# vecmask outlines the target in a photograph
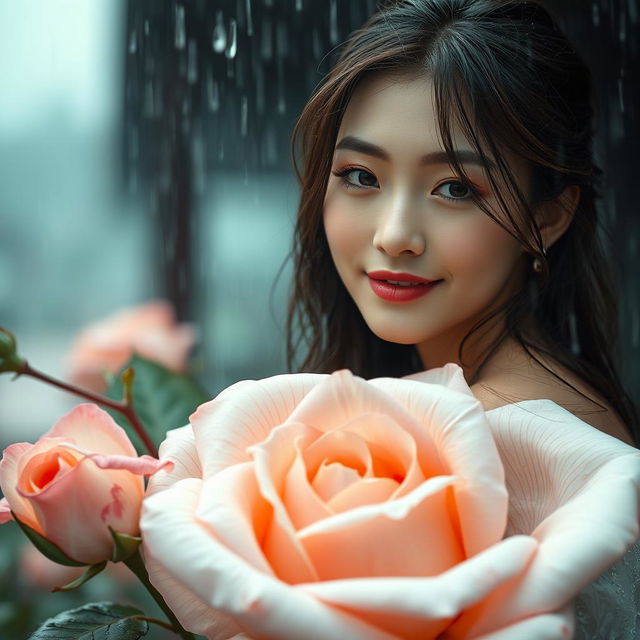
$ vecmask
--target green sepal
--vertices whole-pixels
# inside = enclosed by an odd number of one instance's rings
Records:
[[[65,591],[70,591],[80,587],[81,586],[104,570],[107,564],[107,560],[103,562],[91,565],[84,574],[72,582],[60,587],[55,587],[51,590],[54,592]]]
[[[136,553],[142,540],[141,537],[133,536],[118,532],[109,526],[109,530],[114,541],[114,546],[111,561],[115,563],[123,561]]]
[[[88,563],[74,560],[68,556],[55,544],[43,536],[25,523],[20,521],[12,511],[12,516],[18,525],[36,548],[44,555],[51,560],[59,564],[67,566],[87,566]]]

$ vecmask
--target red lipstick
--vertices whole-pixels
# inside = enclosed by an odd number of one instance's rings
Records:
[[[369,283],[374,293],[383,300],[390,302],[409,302],[422,297],[431,291],[441,280],[431,280],[409,273],[398,273],[382,270],[368,272]]]

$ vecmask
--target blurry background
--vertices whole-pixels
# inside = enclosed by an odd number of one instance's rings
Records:
[[[284,371],[284,321],[290,266],[279,272],[287,256],[298,194],[288,152],[291,129],[308,95],[331,64],[333,49],[374,10],[373,0],[24,0],[0,0],[0,324],[14,331],[30,364],[57,376],[64,376],[64,359],[74,336],[83,326],[120,308],[160,297],[172,301],[180,318],[199,326],[199,378],[212,395],[238,379],[262,377]],[[638,84],[631,81],[638,64],[639,0],[548,0],[550,6],[593,69],[600,96],[601,120],[597,154],[607,176],[603,212],[611,233],[622,293],[621,346],[623,378],[638,400],[640,386],[639,221],[635,178],[638,174]],[[38,436],[74,402],[63,394],[31,380],[0,379],[0,446]],[[0,600],[0,626],[15,614],[15,605]],[[0,578],[14,560],[0,549]]]

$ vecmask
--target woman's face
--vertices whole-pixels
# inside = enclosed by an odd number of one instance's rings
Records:
[[[476,321],[515,292],[523,276],[524,256],[520,243],[489,217],[470,199],[470,192],[451,169],[438,138],[430,79],[423,77],[409,79],[391,75],[378,75],[364,81],[357,89],[346,110],[338,135],[324,206],[324,226],[332,256],[339,275],[371,330],[385,341],[417,345],[426,366],[437,366],[439,357],[445,361],[457,359],[457,346]],[[470,179],[493,212],[500,217],[498,203],[483,168],[466,140],[454,129],[454,146]],[[510,157],[511,168],[526,191],[527,170]]]

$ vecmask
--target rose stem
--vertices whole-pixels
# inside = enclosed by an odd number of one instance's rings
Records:
[[[23,365],[16,373],[18,375],[28,375],[44,382],[108,407],[124,415],[129,421],[138,436],[149,453],[154,457],[158,456],[157,448],[149,436],[136,414],[131,403],[130,398],[126,403],[121,403],[110,399],[105,396],[93,393],[75,386],[56,379],[33,368],[25,361]]]
[[[127,566],[138,578],[166,615],[171,622],[176,633],[181,636],[184,640],[195,640],[195,636],[191,633],[185,630],[172,611],[168,606],[161,595],[150,582],[146,568],[138,550],[123,561]]]

